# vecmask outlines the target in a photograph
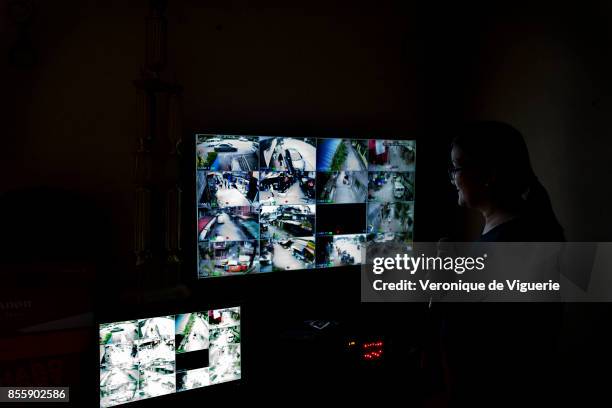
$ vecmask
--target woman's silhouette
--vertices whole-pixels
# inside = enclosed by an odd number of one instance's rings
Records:
[[[502,406],[548,400],[551,396],[545,392],[553,383],[556,341],[561,322],[562,304],[508,303],[483,303],[479,304],[447,304],[444,320],[446,349],[452,380],[452,400],[456,406],[473,405]],[[553,211],[548,194],[534,173],[523,136],[510,125],[499,122],[477,122],[463,127],[453,141],[451,147],[451,165],[449,169],[452,184],[456,187],[459,205],[478,210],[484,217],[485,225],[479,240],[486,242],[559,242],[565,240],[563,231]]]
[[[511,126],[500,122],[477,122],[464,127],[452,142],[450,175],[451,181],[458,191],[458,204],[479,210],[485,219],[485,226],[481,237],[482,241],[558,242],[565,241],[563,231],[553,212],[548,194],[537,178],[532,168],[526,144],[521,134]]]

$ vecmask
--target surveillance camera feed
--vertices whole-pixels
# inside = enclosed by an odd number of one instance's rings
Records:
[[[100,407],[110,407],[154,397],[240,379],[241,375],[241,354],[240,307],[229,308],[143,319],[101,324],[99,328],[100,358]]]
[[[198,278],[204,278],[292,270],[358,265],[366,263],[366,248],[376,248],[393,243],[410,245],[413,239],[414,217],[416,145],[414,140],[363,139],[196,134],[196,183],[198,250]],[[210,353],[211,361],[231,355],[234,349],[227,347]],[[203,373],[194,369],[188,380],[200,385]],[[210,350],[215,348],[211,339]]]

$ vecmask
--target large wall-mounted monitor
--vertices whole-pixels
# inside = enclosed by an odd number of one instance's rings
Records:
[[[241,350],[240,307],[228,308],[100,324],[99,329],[100,357],[100,407],[111,407],[131,402],[241,379]]]
[[[198,277],[203,278],[267,272],[365,264],[366,245],[381,245],[388,242],[413,242],[416,142],[411,140],[309,138],[196,134],[196,179],[198,254]]]

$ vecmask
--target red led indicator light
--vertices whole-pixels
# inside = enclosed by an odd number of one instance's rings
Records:
[[[362,348],[363,350],[361,356],[363,360],[370,361],[380,360],[382,358],[384,351],[383,352],[384,345],[384,341],[376,341],[374,342],[362,343]]]

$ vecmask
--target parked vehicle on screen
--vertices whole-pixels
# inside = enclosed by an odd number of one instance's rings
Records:
[[[237,148],[232,145],[228,143],[220,143],[214,147],[214,150],[217,152],[234,152],[238,150]]]
[[[305,162],[301,154],[297,150],[293,148],[285,149],[285,159],[288,163],[288,167],[293,170],[304,171],[305,167]]]
[[[283,241],[279,241],[279,245],[280,245],[284,248],[289,248],[293,243],[293,241],[289,239]]]
[[[399,182],[400,181],[395,181],[394,186],[394,197],[397,198],[401,198],[403,197],[405,193],[405,189],[404,185]]]

